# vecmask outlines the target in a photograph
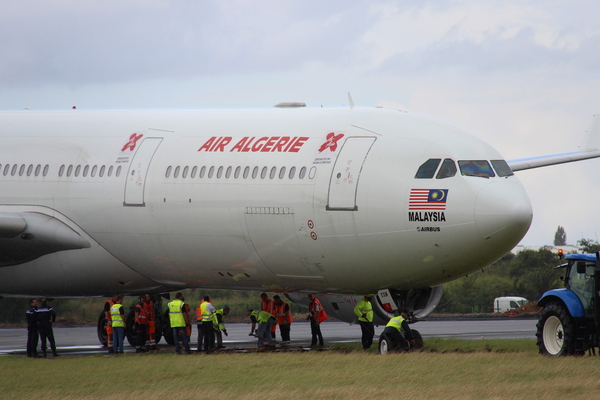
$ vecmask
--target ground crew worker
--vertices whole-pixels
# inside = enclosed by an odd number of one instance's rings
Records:
[[[126,321],[124,310],[122,305],[123,299],[123,295],[116,295],[113,299],[117,301],[111,307],[110,311],[112,324],[113,338],[113,344],[112,353],[117,354],[124,354],[123,345],[125,333]]]
[[[181,346],[178,338],[181,333],[186,354],[191,354],[188,338],[186,334],[186,326],[189,322],[189,315],[185,310],[182,292],[178,292],[175,296],[175,300],[168,303],[170,323],[173,331],[173,336],[176,346],[175,350],[177,354],[181,354]]]
[[[147,350],[157,350],[156,343],[156,318],[155,305],[152,296],[149,294],[145,294],[143,303],[144,311],[146,315],[147,323],[147,337],[146,346]]]
[[[28,334],[27,343],[27,357],[38,357],[37,351],[38,339],[39,339],[37,322],[36,313],[38,303],[36,299],[31,299],[29,308],[26,312],[27,330]]]
[[[105,319],[107,321],[106,325],[107,341],[108,353],[111,354],[113,353],[113,333],[111,321],[111,311],[110,313],[111,308],[116,302],[117,294],[113,294],[112,298],[106,301],[104,305],[104,309]]]
[[[224,348],[222,338],[222,333],[228,336],[227,330],[226,330],[223,317],[229,314],[230,309],[227,305],[224,308],[216,310],[214,316],[213,324],[214,332],[216,339],[216,349]]]
[[[273,297],[274,302],[275,314],[279,327],[282,340],[282,345],[290,345],[290,332],[291,324],[293,320],[290,308],[288,303],[282,301],[282,300],[278,294]]]
[[[204,296],[204,301],[201,305],[202,324],[202,328],[204,336],[204,349],[207,354],[214,350],[214,339],[215,341],[213,324],[214,318],[214,314],[216,310],[210,301],[210,296]]]
[[[308,297],[310,301],[309,308],[309,315],[307,319],[309,319],[311,324],[311,331],[312,337],[311,346],[317,346],[317,340],[320,347],[324,345],[323,337],[320,328],[320,324],[328,318],[324,310],[322,305],[319,300],[315,298],[313,294],[309,294]]]
[[[372,295],[366,295],[358,302],[354,308],[354,313],[358,316],[358,320],[361,328],[362,335],[361,340],[363,349],[369,349],[373,342],[374,332],[373,315],[373,311],[371,301]]]
[[[148,320],[146,312],[146,308],[144,305],[144,299],[140,298],[138,303],[134,306],[134,327],[136,334],[136,353],[139,353],[147,351],[146,346],[147,337],[148,329]]]
[[[50,346],[54,357],[58,357],[52,326],[56,319],[56,314],[52,307],[48,306],[47,299],[44,298],[41,303],[41,307],[36,310],[36,318],[41,339],[41,345],[44,359],[47,355],[47,344],[46,340],[50,341]]]
[[[197,324],[198,340],[197,352],[201,352],[203,347],[203,343],[204,335],[202,328],[202,313],[201,306],[204,302],[204,299],[202,299],[196,310],[196,320]]]
[[[415,342],[412,333],[407,321],[408,316],[406,310],[403,310],[400,315],[390,319],[383,332],[393,343],[392,346],[392,350],[400,349],[409,350],[409,343],[414,346]],[[404,332],[404,337],[402,333],[402,332]]]
[[[254,335],[258,338],[257,347],[264,347],[266,342],[268,347],[275,347],[271,333],[271,328],[275,322],[275,317],[271,314],[267,312],[260,310],[248,310],[248,316],[250,317],[252,324],[251,331],[249,337]],[[259,328],[256,329],[257,323]]]
[[[274,302],[272,299],[270,299],[266,293],[261,293],[260,297],[261,301],[261,310],[270,313],[271,315],[275,315]],[[272,338],[275,339],[276,333],[276,324],[273,324],[271,332]]]

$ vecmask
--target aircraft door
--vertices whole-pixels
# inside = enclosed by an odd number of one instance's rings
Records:
[[[333,168],[329,186],[328,201],[326,208],[328,210],[353,211],[357,211],[356,194],[361,170],[368,153],[376,138],[372,137],[350,137],[345,142],[337,158]]]
[[[134,206],[145,207],[144,196],[144,191],[147,174],[151,161],[158,147],[162,141],[162,138],[151,137],[145,138],[137,150],[130,163],[125,187],[124,200],[123,206]]]

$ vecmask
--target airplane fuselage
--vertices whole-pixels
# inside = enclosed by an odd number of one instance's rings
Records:
[[[513,248],[525,234],[532,220],[531,207],[523,186],[513,174],[484,176],[466,174],[460,165],[455,175],[415,178],[418,170],[427,160],[452,160],[456,165],[503,159],[491,146],[460,129],[437,120],[393,109],[336,109],[277,108],[257,110],[33,111],[0,112],[0,278],[0,295],[84,296],[169,291],[185,288],[207,288],[366,294],[385,288],[404,289],[427,288],[455,280],[491,264]]]

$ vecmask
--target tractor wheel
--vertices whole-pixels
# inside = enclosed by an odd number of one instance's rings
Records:
[[[98,318],[97,328],[97,332],[98,338],[102,346],[106,347],[107,345],[108,339],[108,335],[106,329],[107,325],[107,321],[105,317],[105,313],[103,311]]]
[[[567,309],[562,305],[556,302],[548,304],[544,307],[541,313],[540,318],[536,326],[537,345],[541,354],[554,357],[569,355],[574,354],[575,338],[575,325]]]
[[[129,344],[134,347],[136,347],[137,343],[137,333],[135,329],[135,314],[133,308],[129,311],[129,312],[126,318],[127,323],[126,321],[125,335]]]

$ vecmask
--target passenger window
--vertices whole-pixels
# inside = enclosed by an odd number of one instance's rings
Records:
[[[49,165],[45,165],[43,172],[43,176],[46,176],[49,170]]]
[[[299,179],[304,179],[304,178],[306,174],[306,167],[302,167],[299,173]]]
[[[182,173],[182,178],[187,178],[187,177],[189,170],[189,166],[185,166]]]
[[[19,171],[19,176],[23,176],[25,172],[26,166],[23,164],[22,164]]]
[[[194,179],[198,170],[198,167],[196,166],[195,165],[192,169],[191,173],[190,178]]]
[[[515,174],[513,172],[505,160],[491,160],[491,163],[498,176],[503,177],[511,176]]]
[[[245,180],[248,177],[250,169],[251,168],[247,166],[244,170],[243,177]]]
[[[73,165],[69,165],[68,169],[67,170],[67,175],[69,178],[72,174],[73,170]]]
[[[31,176],[31,175],[33,171],[33,166],[34,165],[30,164],[27,170],[27,176]]]
[[[270,179],[274,179],[274,178],[276,175],[276,167],[272,167],[270,173]]]
[[[175,168],[174,175],[173,174],[174,178],[178,178],[179,176],[180,170],[180,166],[178,166]]]
[[[199,178],[204,178],[206,171],[206,166],[203,166],[200,171],[199,176]]]
[[[41,171],[41,165],[38,164],[35,171],[35,176],[39,176],[39,175]]]
[[[171,174],[172,170],[172,166],[169,166],[166,171],[165,176],[167,178],[169,178]]]
[[[211,166],[208,173],[208,178],[212,178],[214,174],[214,171],[215,167],[213,166]]]
[[[241,167],[239,166],[237,167],[236,168],[234,174],[234,178],[237,179],[239,178],[241,170]]]
[[[417,179],[429,179],[433,178],[438,167],[442,159],[429,159],[419,167],[415,177]]]
[[[94,165],[91,172],[91,176],[94,177],[95,177],[96,173],[97,173],[98,167],[97,165]]]
[[[112,166],[110,166],[108,170],[108,174],[107,174],[109,178],[112,174],[113,170],[114,167]]]
[[[453,160],[448,158],[443,161],[443,162],[440,169],[436,175],[436,179],[442,179],[452,177],[456,175],[457,169],[455,164]]]
[[[100,169],[99,176],[102,177],[104,176],[105,170],[106,168],[103,164]]]
[[[226,171],[226,178],[229,179],[231,175],[232,169],[232,168],[233,167],[229,166]]]
[[[256,179],[257,175],[258,177],[258,172],[259,168],[258,167],[254,167],[253,171],[252,172],[252,179]]]
[[[261,179],[264,179],[266,177],[267,173],[268,170],[266,166],[264,167],[263,168],[261,172]]]
[[[13,167],[11,171],[11,176],[15,176],[17,172],[18,166],[16,163],[14,166],[13,164]]]
[[[75,170],[75,176],[78,177],[81,171],[81,165],[78,165]]]
[[[64,173],[65,169],[65,165],[61,165],[61,167],[59,169],[59,176],[62,177]]]
[[[10,165],[8,164],[6,164],[4,170],[4,176],[8,175],[8,173],[10,169]]]
[[[496,176],[495,175],[489,163],[485,160],[474,160],[470,161],[459,161],[459,167],[463,176],[471,176],[488,178]]]
[[[86,177],[88,175],[89,169],[89,165],[86,165],[84,168],[83,172],[83,176]]]
[[[296,167],[292,167],[290,170],[289,175],[289,179],[293,179],[295,175],[296,169]]]
[[[117,168],[115,175],[117,177],[119,177],[122,169],[122,167],[120,166],[118,167]]]
[[[223,172],[223,168],[221,165],[218,169],[217,174],[217,178],[221,178]]]
[[[279,177],[280,179],[284,179],[286,172],[286,167],[282,167],[280,170]]]

